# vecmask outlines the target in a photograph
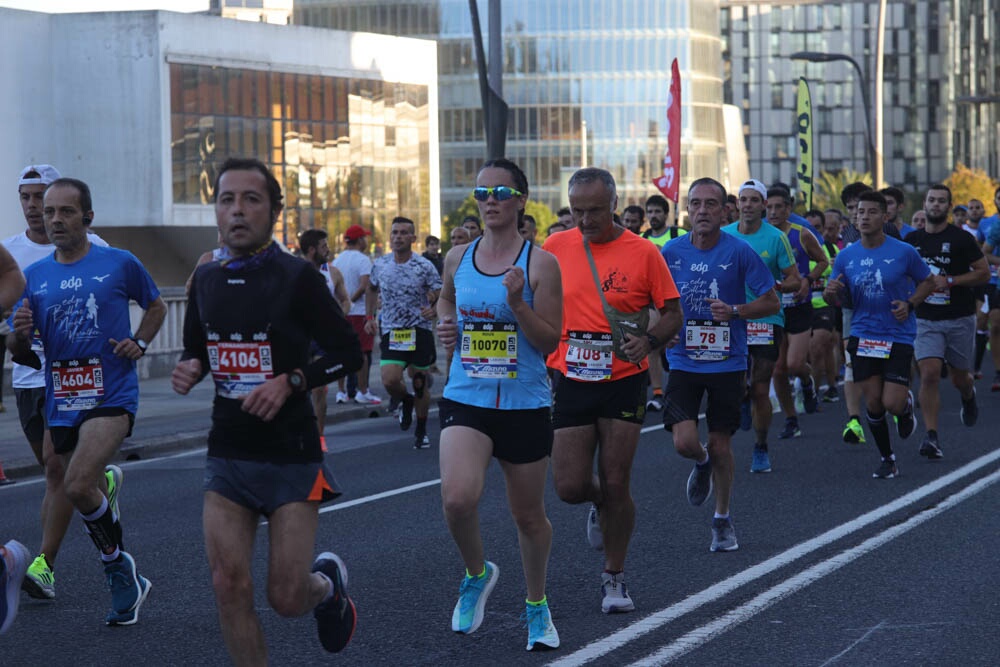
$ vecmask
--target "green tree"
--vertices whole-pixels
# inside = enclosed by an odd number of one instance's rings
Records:
[[[986,172],[980,169],[970,169],[963,164],[959,163],[953,172],[944,180],[944,184],[951,189],[953,205],[966,204],[972,199],[977,199],[984,203],[986,210],[990,210],[994,194],[998,185],[997,181],[993,180]]]
[[[871,186],[872,178],[869,172],[861,173],[848,168],[833,172],[822,171],[814,181],[813,204],[814,208],[822,210],[829,208],[837,208],[843,210],[841,199],[841,192],[848,184],[861,181]]]

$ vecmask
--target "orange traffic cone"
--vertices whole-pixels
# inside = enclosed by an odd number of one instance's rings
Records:
[[[12,480],[7,478],[3,470],[2,461],[0,461],[0,485],[4,485],[11,484],[15,483],[16,480]]]

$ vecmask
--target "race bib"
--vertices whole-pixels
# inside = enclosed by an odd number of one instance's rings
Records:
[[[888,359],[890,355],[892,346],[892,342],[883,340],[866,338],[860,338],[858,342],[857,352],[857,356],[881,359]]]
[[[208,341],[207,348],[210,367],[217,389],[218,395],[227,398],[237,399],[249,395],[254,389],[273,377],[271,347],[267,340],[250,342]]]
[[[783,308],[785,307],[794,306],[797,302],[795,298],[795,293],[791,292],[786,293],[781,293],[781,304]]]
[[[513,379],[517,377],[517,326],[513,323],[470,322],[463,324],[461,336],[460,359],[463,368],[469,377],[501,379]]]
[[[416,350],[416,328],[411,328],[407,329],[394,329],[389,332],[389,349],[393,351],[412,352]]]
[[[773,324],[769,323],[755,322],[751,321],[747,323],[747,345],[770,345],[774,344],[774,331]]]
[[[730,349],[730,329],[729,322],[718,322],[710,320],[687,320],[685,327],[685,349],[687,354],[691,359],[701,361],[720,361],[728,358]]]
[[[926,298],[925,303],[931,305],[948,305],[951,303],[950,294],[950,290],[943,291],[937,291],[933,292]]]
[[[98,406],[104,395],[103,372],[100,356],[87,358],[53,361],[51,365],[51,374],[53,386],[53,395],[58,412],[89,410]]]
[[[604,381],[611,380],[613,360],[613,337],[611,333],[569,331],[568,336],[568,345],[565,359],[566,365],[566,376],[579,381]]]

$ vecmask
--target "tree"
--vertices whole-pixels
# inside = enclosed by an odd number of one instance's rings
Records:
[[[462,224],[463,220],[470,215],[479,217],[479,211],[478,204],[470,193],[463,201],[459,207],[446,216],[444,227],[442,231],[442,243],[444,247],[450,248],[450,239],[451,231]],[[557,216],[546,204],[529,199],[525,208],[526,214],[530,215],[535,219],[538,231],[538,235],[536,239],[539,244],[545,240],[545,233],[549,226],[557,220]]]
[[[843,209],[841,198],[841,191],[848,185],[855,182],[861,182],[871,185],[872,179],[870,173],[863,173],[848,169],[843,169],[835,172],[822,171],[814,182],[813,207],[822,210],[829,208]]]
[[[980,169],[971,169],[959,162],[954,171],[944,180],[944,184],[952,190],[952,205],[967,204],[970,199],[977,199],[984,203],[988,211],[999,182],[993,180],[986,172]]]

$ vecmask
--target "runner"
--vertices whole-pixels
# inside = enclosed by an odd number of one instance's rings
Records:
[[[22,303],[15,313],[12,351],[17,357],[31,355],[32,342],[37,335],[45,352],[45,422],[48,426],[53,452],[63,458],[65,495],[80,515],[100,555],[112,599],[112,608],[105,620],[108,625],[129,625],[137,622],[140,608],[152,584],[138,573],[132,556],[124,550],[118,500],[122,477],[106,475],[106,468],[132,430],[138,405],[138,380],[135,361],[141,358],[162,324],[167,309],[153,281],[140,262],[130,252],[94,245],[87,234],[95,217],[90,189],[83,181],[60,177],[45,188],[43,211],[45,230],[56,251],[26,269],[27,285]],[[145,312],[134,335],[130,328],[129,301],[134,299]]]
[[[485,225],[483,236],[468,245],[456,247],[447,255],[442,290],[437,306],[439,338],[449,349],[460,343],[440,405],[441,436],[440,455],[442,496],[446,521],[466,567],[452,619],[452,631],[472,634],[481,624],[487,599],[500,574],[497,565],[486,560],[479,524],[478,507],[491,459],[496,458],[504,475],[511,515],[516,523],[527,591],[524,616],[528,629],[527,650],[559,647],[560,639],[552,621],[544,588],[553,530],[545,512],[544,493],[552,446],[551,401],[543,355],[556,347],[561,329],[562,288],[559,267],[554,258],[518,235],[517,224],[528,196],[528,182],[519,167],[506,159],[490,160],[480,169],[474,194]]]
[[[748,357],[745,319],[757,319],[780,312],[780,302],[774,290],[774,278],[765,264],[749,245],[719,230],[726,221],[726,189],[712,178],[702,178],[693,182],[688,193],[688,210],[693,232],[666,244],[662,253],[680,291],[684,323],[679,340],[667,344],[671,370],[668,380],[663,423],[672,432],[675,451],[696,463],[687,482],[687,498],[694,507],[703,504],[714,488],[716,496],[710,551],[736,551],[738,544],[730,512],[734,470],[731,438],[739,424],[738,414],[732,407],[743,398]],[[698,416],[703,397],[707,394],[708,444],[702,445],[698,430]]]
[[[397,217],[392,221],[390,237],[392,253],[379,258],[373,266],[366,298],[366,333],[375,336],[381,327],[380,367],[383,386],[392,398],[400,401],[399,423],[402,430],[409,430],[416,409],[415,448],[421,449],[431,444],[426,430],[430,399],[430,388],[433,377],[428,371],[436,360],[436,345],[432,329],[436,315],[434,307],[442,284],[440,275],[428,260],[412,252],[412,245],[415,240],[415,224],[406,217]],[[410,376],[413,393],[407,391],[403,374],[406,370]],[[376,304],[381,293],[380,323],[375,320]]]
[[[269,522],[268,600],[279,616],[296,617],[313,610],[321,643],[327,651],[338,652],[351,640],[356,619],[355,608],[347,593],[348,574],[342,560],[330,551],[319,554],[309,569],[309,560],[315,546],[319,503],[340,495],[323,457],[308,391],[358,369],[362,362],[359,340],[321,278],[306,262],[283,252],[270,236],[283,206],[280,185],[264,164],[254,159],[230,158],[220,167],[214,189],[216,220],[231,259],[199,266],[193,282],[184,323],[184,351],[172,374],[173,389],[184,396],[210,372],[216,389],[208,444],[203,519],[206,548],[223,638],[234,664],[267,664],[267,647],[255,607],[251,571],[256,531],[263,515]],[[323,354],[310,363],[309,341],[315,341]]]
[[[916,329],[913,311],[933,289],[932,274],[912,246],[886,235],[883,228],[886,208],[885,198],[881,194],[871,191],[860,194],[857,209],[857,225],[862,239],[839,252],[832,273],[836,277],[828,282],[824,293],[828,301],[836,303],[842,291],[849,294],[853,309],[848,350],[851,356],[854,382],[859,386],[865,398],[868,424],[882,459],[873,477],[883,479],[893,478],[900,474],[891,445],[886,410],[897,417],[897,432],[902,439],[908,438],[916,426],[912,393],[908,390]]]
[[[647,355],[675,335],[681,326],[678,293],[657,247],[614,224],[613,215],[618,200],[613,175],[602,169],[588,168],[577,171],[569,180],[569,197],[576,227],[548,239],[543,247],[557,257],[564,277],[563,325],[558,349],[548,357],[548,365],[561,374],[555,386],[554,411],[553,480],[558,497],[571,504],[591,503],[586,530],[590,545],[605,552],[602,580],[602,612],[629,612],[635,608],[625,581],[625,559],[635,520],[635,508],[630,489],[631,468],[645,414]],[[653,331],[646,331],[649,305],[657,306],[662,317]]]

